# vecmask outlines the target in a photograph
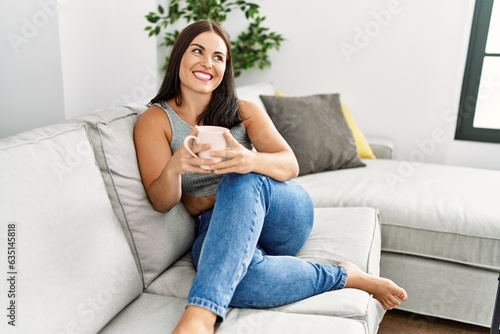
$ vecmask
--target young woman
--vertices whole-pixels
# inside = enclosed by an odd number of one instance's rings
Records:
[[[369,275],[348,261],[337,266],[312,263],[294,257],[307,239],[313,224],[313,206],[307,193],[291,179],[298,175],[298,164],[290,147],[277,131],[267,114],[253,103],[240,100],[236,98],[229,40],[227,35],[217,23],[200,21],[190,25],[183,30],[173,47],[166,74],[158,94],[151,102],[151,106],[139,118],[134,131],[134,137],[142,180],[149,199],[156,211],[167,212],[180,201],[196,219],[197,238],[192,248],[193,262],[198,272],[189,294],[186,309],[173,333],[213,333],[217,318],[224,319],[228,307],[266,308],[291,303],[323,292],[349,287],[361,289],[373,294],[385,309],[391,309],[407,298],[406,292],[390,280]],[[221,162],[193,157],[182,145],[185,135],[197,135],[197,125],[215,125],[230,128],[230,133],[225,134],[229,149],[213,152],[211,156],[224,158]],[[209,149],[209,144],[199,144],[192,147],[194,153]],[[210,170],[201,169],[200,165],[210,165]]]

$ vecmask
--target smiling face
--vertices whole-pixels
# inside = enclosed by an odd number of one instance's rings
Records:
[[[179,70],[179,74],[182,90],[186,92],[185,90],[203,94],[210,93],[217,88],[223,79],[226,66],[227,47],[223,39],[214,32],[208,31],[200,34],[194,38],[186,50],[182,57]]]

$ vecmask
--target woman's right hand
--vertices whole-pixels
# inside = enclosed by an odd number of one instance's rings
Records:
[[[193,157],[187,149],[182,144],[179,149],[175,153],[169,160],[165,166],[165,168],[174,173],[180,175],[190,172],[192,173],[209,174],[214,173],[210,170],[206,170],[200,167],[200,165],[210,165],[215,162],[211,159],[204,159],[197,157]],[[210,149],[210,144],[196,144],[191,147],[192,152],[198,155],[199,152]],[[195,125],[188,135],[196,136],[198,132],[198,127]]]

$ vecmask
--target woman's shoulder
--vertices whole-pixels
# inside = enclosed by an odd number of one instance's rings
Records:
[[[168,117],[166,117],[166,113],[165,112],[160,106],[156,105],[151,105],[142,113],[139,116],[138,122],[141,121],[143,122],[148,121],[156,121],[160,122],[165,120],[168,121]]]
[[[168,130],[170,127],[169,120],[164,110],[160,107],[156,105],[152,105],[142,113],[139,116],[137,121],[135,125],[135,132],[139,131],[156,131],[154,130],[163,131]]]
[[[266,111],[262,109],[263,108],[251,101],[238,99],[238,108],[241,116],[243,120],[253,116],[253,115],[257,114],[266,113]]]
[[[140,117],[146,117],[144,118],[153,117],[159,117],[165,114],[165,111],[159,105],[155,104],[151,105],[144,111],[144,112],[140,114]]]
[[[248,100],[246,100],[238,99],[238,107],[241,109],[262,109],[257,104]]]

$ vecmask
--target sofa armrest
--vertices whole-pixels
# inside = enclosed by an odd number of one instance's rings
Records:
[[[376,158],[381,159],[392,159],[392,155],[394,147],[394,146],[393,142],[389,139],[385,138],[373,137],[368,137],[367,139],[370,146]]]

